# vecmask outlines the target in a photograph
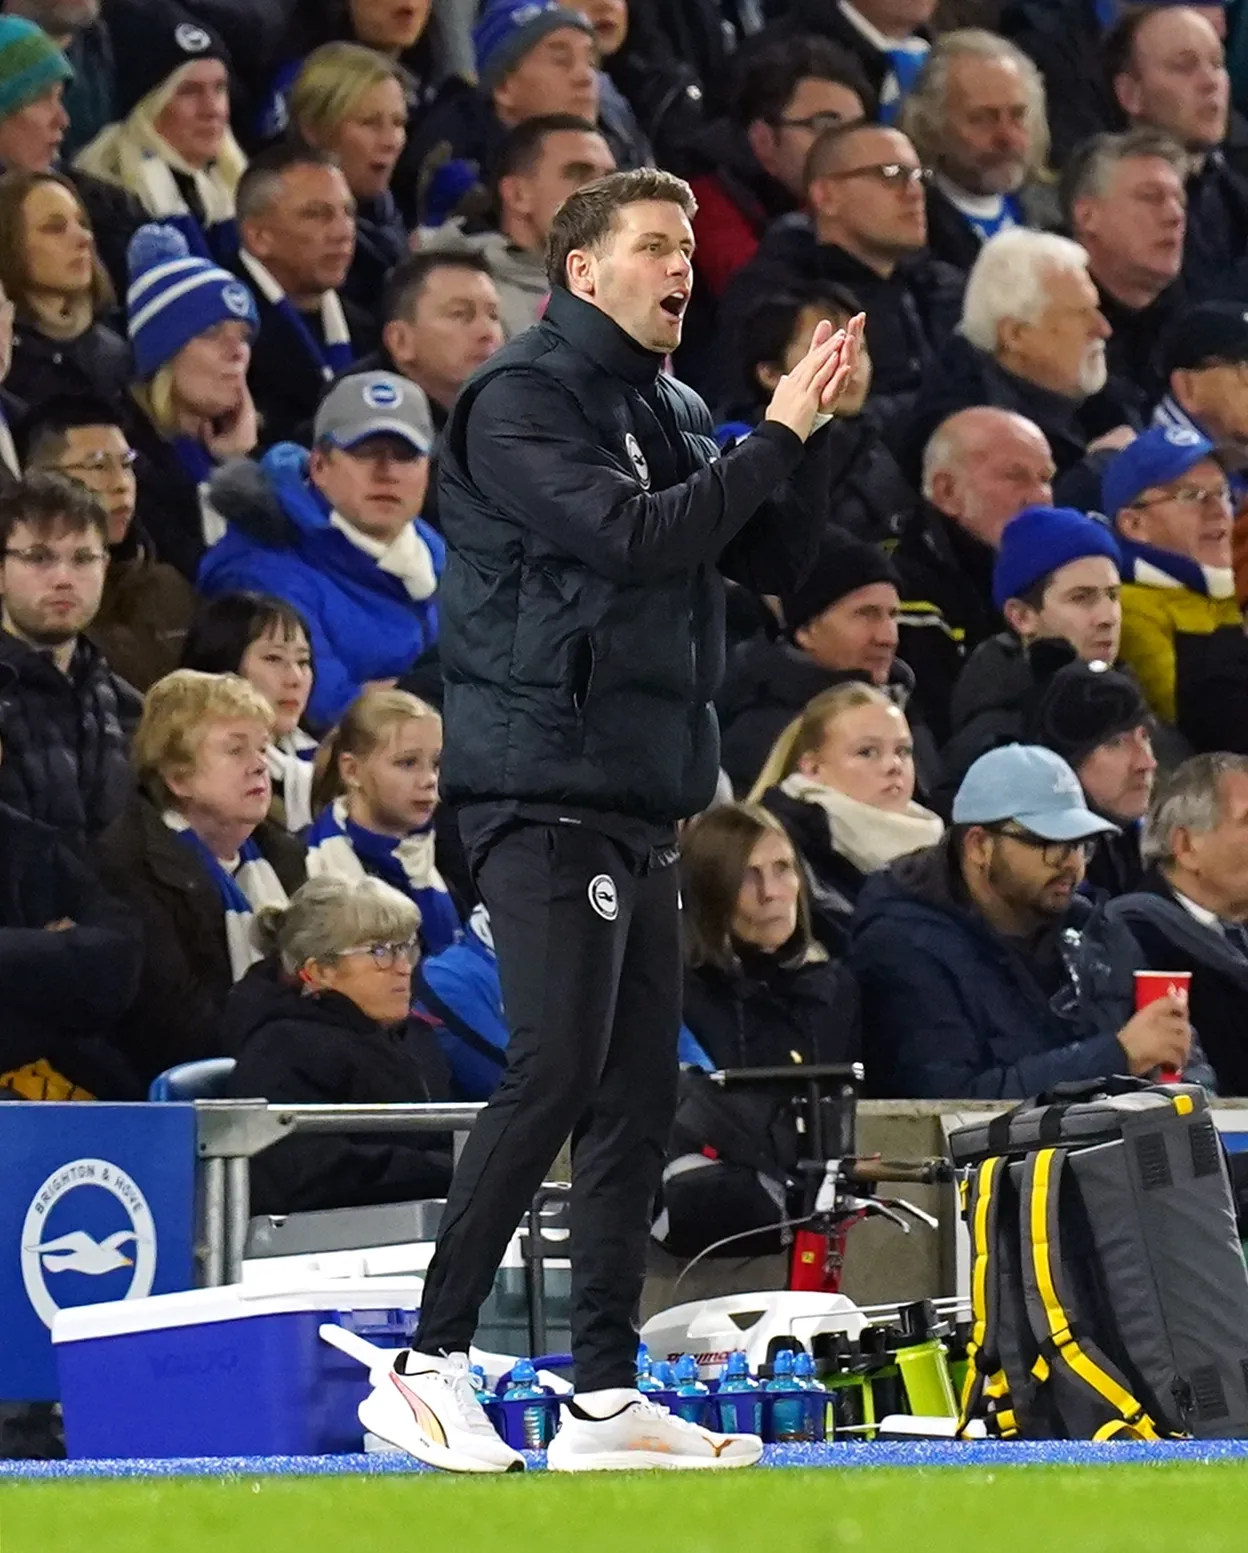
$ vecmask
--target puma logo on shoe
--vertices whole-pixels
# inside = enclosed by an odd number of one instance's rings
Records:
[[[397,1373],[391,1372],[391,1378],[395,1386],[412,1411],[418,1425],[433,1444],[444,1446],[448,1445],[448,1438],[443,1426],[428,1404],[408,1387]]]

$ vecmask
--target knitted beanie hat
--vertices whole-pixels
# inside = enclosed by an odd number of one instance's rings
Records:
[[[64,54],[41,28],[26,19],[7,14],[0,16],[0,119],[6,118],[25,107],[58,82],[67,83],[73,79],[74,72]]]
[[[1092,751],[1121,734],[1153,724],[1150,710],[1137,683],[1129,675],[1103,662],[1083,662],[1065,641],[1041,641],[1031,643],[1027,656],[1034,683],[1024,715],[1023,742],[1045,746],[1062,756],[1075,770]]]
[[[171,0],[147,0],[118,8],[116,20],[110,14],[110,29],[116,60],[117,111],[124,119],[145,98],[185,66],[207,60],[221,61],[231,71],[231,56],[221,34]]]
[[[488,93],[514,69],[528,52],[550,33],[565,28],[575,28],[585,32],[592,38],[596,37],[591,23],[582,13],[567,9],[555,0],[485,0],[473,32],[478,78],[482,90]]]
[[[1022,597],[1040,580],[1070,562],[1088,556],[1105,556],[1122,570],[1122,556],[1117,540],[1106,524],[1073,509],[1033,506],[1024,509],[1004,526],[993,573],[993,599],[998,609],[1002,609],[1008,599]]]
[[[829,527],[822,537],[816,558],[805,580],[781,599],[784,627],[790,636],[813,619],[853,592],[880,582],[899,586],[898,573],[889,559],[876,547],[840,529]]]
[[[127,254],[130,285],[127,294],[127,319],[138,378],[148,380],[190,341],[224,321],[244,321],[254,330],[259,326],[256,305],[250,289],[234,275],[207,260],[191,255],[183,234],[172,226],[149,224],[140,228],[131,239]]]

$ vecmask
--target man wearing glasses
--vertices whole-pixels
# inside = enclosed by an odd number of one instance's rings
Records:
[[[737,275],[721,310],[720,318],[731,318],[751,299],[768,292],[835,283],[847,288],[867,315],[867,343],[873,366],[872,403],[877,415],[903,414],[959,319],[964,281],[961,272],[924,254],[927,237],[925,198],[927,175],[907,137],[896,130],[864,122],[826,129],[815,142],[806,164],[806,193],[810,219],[776,222],[764,239],[754,260]]]
[[[693,223],[696,245],[695,269],[699,282],[715,297],[721,296],[733,275],[754,256],[769,222],[800,209],[805,199],[805,164],[815,140],[827,129],[866,118],[874,109],[874,96],[856,59],[837,45],[820,37],[794,35],[764,36],[745,45],[738,55],[738,81],[725,120],[710,133],[716,167],[691,181],[698,207]]]
[[[96,498],[67,476],[36,471],[0,498],[0,736],[5,748],[0,771],[0,801],[57,829],[71,846],[79,850],[118,814],[129,792],[128,734],[139,714],[138,698],[130,686],[113,674],[105,657],[86,635],[99,610],[108,561],[106,514]]]
[[[1228,479],[1211,442],[1190,428],[1154,426],[1109,461],[1102,478],[1102,505],[1118,533],[1123,556],[1121,659],[1133,670],[1156,717],[1178,729],[1197,752],[1224,750],[1248,754],[1248,644],[1235,594],[1232,561],[1233,513]]]
[[[1060,1082],[1186,1066],[1192,1035],[1185,1003],[1171,996],[1128,1018],[1129,1008],[1093,1002],[1077,965],[1100,958],[1129,985],[1129,967],[1115,964],[1113,942],[1097,943],[1085,959],[1079,941],[1095,910],[1078,892],[1097,841],[1117,828],[1088,809],[1077,775],[1058,754],[1035,746],[1010,745],[988,752],[972,765],[954,799],[952,828],[936,846],[906,857],[867,880],[852,927],[850,961],[862,988],[864,1028],[872,1032],[867,1051],[867,1086],[884,1097],[1014,1099],[1038,1093]]]
[[[114,410],[98,399],[68,395],[52,397],[32,409],[17,428],[18,449],[25,469],[55,471],[68,476],[90,491],[106,510],[108,558],[102,597],[90,630],[91,640],[102,649],[113,671],[141,692],[178,666],[195,607],[195,595],[189,583],[172,565],[156,560],[150,540],[136,522],[136,456]]]

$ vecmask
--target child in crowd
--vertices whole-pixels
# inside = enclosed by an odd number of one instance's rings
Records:
[[[404,892],[420,909],[423,952],[434,955],[456,940],[461,930],[460,913],[436,865],[434,818],[438,803],[438,778],[442,747],[442,720],[433,709],[408,692],[373,687],[354,701],[338,726],[326,737],[317,761],[318,774],[313,793],[314,807],[324,806],[308,835],[308,875],[359,878],[371,873]]]

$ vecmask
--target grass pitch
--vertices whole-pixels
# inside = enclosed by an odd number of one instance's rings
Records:
[[[0,1487],[0,1553],[281,1553],[565,1553],[979,1553],[1244,1553],[1248,1548],[1248,1463],[1075,1468],[1041,1467],[743,1471],[734,1473],[450,1478],[433,1476],[313,1479],[232,1478],[99,1482],[8,1483]]]

